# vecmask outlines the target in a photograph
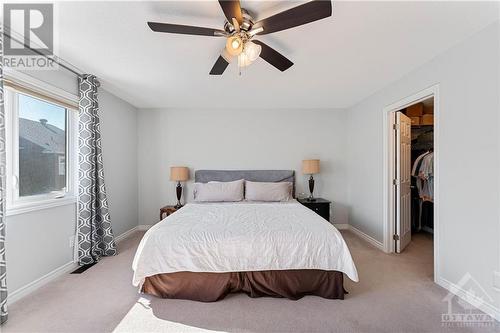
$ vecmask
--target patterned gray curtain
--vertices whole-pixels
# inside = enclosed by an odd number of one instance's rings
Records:
[[[7,319],[8,316],[7,311],[7,293],[6,270],[5,247],[5,200],[6,186],[5,177],[6,173],[5,132],[4,93],[3,95],[3,34],[0,26],[0,324],[4,323]]]
[[[104,179],[98,101],[98,82],[96,77],[92,75],[85,75],[79,79],[79,194],[77,235],[79,264],[83,265],[95,263],[103,256],[111,256],[117,254],[112,230]]]

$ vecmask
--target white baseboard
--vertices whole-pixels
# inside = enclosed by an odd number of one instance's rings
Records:
[[[118,243],[125,239],[138,230],[138,226],[137,226],[133,228],[127,231],[126,231],[120,235],[116,237],[115,238],[115,242]]]
[[[137,230],[144,231],[145,231],[151,228],[154,225],[138,225]]]
[[[495,320],[500,321],[500,309],[496,307],[490,303],[478,298],[476,295],[464,289],[458,285],[447,280],[441,277],[438,278],[437,284],[458,297],[462,300],[470,304],[469,300],[477,304],[481,304],[477,308],[487,314],[494,318]]]
[[[80,266],[75,262],[68,262],[45,275],[16,290],[8,295],[8,304],[11,304],[26,296],[34,291],[39,288],[60,276],[68,273],[75,270]],[[138,230],[147,230],[150,226],[137,226],[129,230],[114,238],[116,243],[120,242],[128,237]]]
[[[356,228],[349,224],[347,229],[351,231],[361,238],[363,239],[374,246],[380,250],[385,252],[385,249],[383,243],[377,240],[363,232]]]
[[[333,223],[331,224],[339,230],[348,230],[349,228],[349,224],[337,224]]]
[[[466,302],[472,301],[476,304],[482,304],[477,308],[480,310],[494,318],[495,320],[500,321],[500,309],[496,307],[492,304],[483,300],[481,300],[475,295],[455,284],[439,276],[438,279],[437,284]],[[382,251],[384,251],[384,247],[383,243],[382,243],[351,225],[334,225],[340,230],[350,230],[358,236],[371,244]]]
[[[20,288],[11,293],[8,294],[8,304],[11,304],[26,296],[44,285],[60,276],[70,272],[78,268],[77,263],[73,262],[69,262],[61,266],[41,277]]]

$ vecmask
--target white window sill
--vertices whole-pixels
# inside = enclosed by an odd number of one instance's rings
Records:
[[[49,199],[41,201],[28,203],[19,204],[12,207],[8,207],[6,211],[6,216],[10,216],[15,215],[27,213],[35,211],[57,207],[62,206],[68,205],[75,204],[77,201],[76,197],[72,196],[56,199]]]

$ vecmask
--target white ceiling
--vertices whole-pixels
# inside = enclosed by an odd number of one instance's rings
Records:
[[[333,17],[303,26],[259,38],[292,60],[296,64],[283,74],[260,58],[238,77],[236,65],[232,63],[223,76],[208,76],[209,72],[224,44],[223,38],[152,33],[147,26],[146,20],[221,28],[224,20],[218,1],[156,2],[59,2],[59,52],[62,58],[82,69],[99,77],[107,89],[137,107],[144,108],[158,107],[215,108],[236,106],[272,108],[336,108],[349,107],[441,53],[453,45],[498,19],[498,3],[456,2],[334,2]],[[255,13],[257,19],[296,6],[297,2],[243,1],[241,6]]]

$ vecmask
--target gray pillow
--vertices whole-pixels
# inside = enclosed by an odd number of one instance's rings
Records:
[[[249,201],[287,201],[292,199],[293,184],[290,182],[259,182],[245,181],[245,199]]]
[[[194,201],[199,202],[229,202],[242,201],[244,197],[244,180],[236,180],[238,181],[226,182],[194,183],[194,188],[193,193],[194,197]]]

